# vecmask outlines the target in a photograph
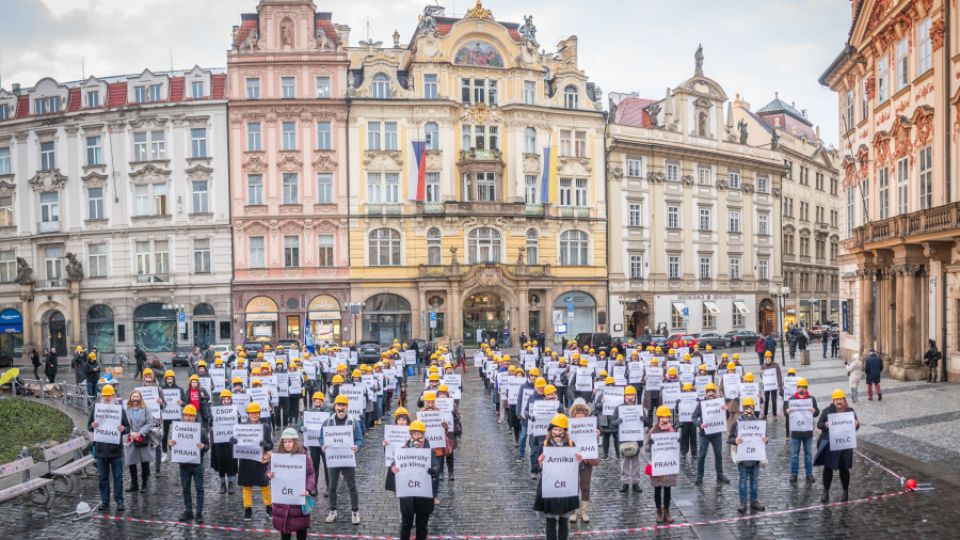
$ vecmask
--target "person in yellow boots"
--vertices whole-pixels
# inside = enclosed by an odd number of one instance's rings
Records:
[[[253,487],[259,487],[268,517],[272,515],[272,497],[269,480],[266,475],[270,461],[270,452],[273,448],[272,427],[270,420],[261,418],[261,405],[256,402],[252,402],[247,405],[246,411],[248,418],[248,424],[262,426],[262,435],[259,445],[262,449],[262,457],[258,459],[240,459],[238,469],[238,484],[241,488],[244,510],[244,521],[252,521]],[[230,442],[236,443],[235,439]]]

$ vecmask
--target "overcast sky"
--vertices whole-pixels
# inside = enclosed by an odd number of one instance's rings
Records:
[[[666,87],[676,85],[694,73],[693,53],[699,42],[704,43],[704,73],[721,84],[732,99],[738,92],[756,109],[769,102],[778,91],[781,98],[807,110],[810,120],[821,127],[824,140],[833,145],[837,140],[837,102],[833,93],[821,87],[816,80],[842,48],[850,22],[849,2],[835,0],[541,0],[487,0],[483,3],[499,20],[521,22],[524,14],[533,14],[540,45],[552,51],[558,40],[573,33],[579,36],[580,67],[606,92],[637,92],[644,97],[663,97]],[[233,25],[238,24],[241,12],[254,12],[258,0],[0,0],[0,84],[9,91],[12,82],[30,86],[46,75],[60,81],[81,79],[83,74],[101,76],[170,69],[172,57],[173,68],[223,67]],[[351,46],[370,35],[388,45],[396,28],[406,44],[427,0],[330,0],[317,2],[319,11],[333,11],[334,21],[351,25]],[[444,1],[448,14],[462,15],[474,0]]]

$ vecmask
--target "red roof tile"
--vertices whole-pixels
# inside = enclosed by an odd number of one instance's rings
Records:
[[[652,126],[649,115],[644,109],[657,100],[645,99],[641,98],[627,97],[622,100],[617,106],[613,122],[620,125],[648,128]]]
[[[326,37],[335,43],[340,43],[339,36],[333,24],[331,14],[327,12],[317,12],[315,18],[316,29],[322,29]]]
[[[521,38],[519,33],[517,29],[513,28],[509,28],[508,32],[512,39],[517,42],[521,41]]]
[[[29,100],[29,95],[20,95],[18,98],[18,102],[17,106],[16,117],[17,119],[26,118],[30,115]]]
[[[81,92],[80,88],[71,88],[68,95],[67,112],[74,112],[80,110],[81,106]]]
[[[116,83],[108,84],[108,93],[106,106],[109,108],[121,107],[127,105],[127,84],[124,82],[120,82]]]
[[[224,99],[225,97],[226,74],[216,74],[211,76],[211,95],[212,99]]]
[[[237,33],[236,38],[234,42],[234,46],[239,46],[247,37],[251,31],[257,28],[258,24],[257,14],[251,16],[245,14]]]
[[[172,102],[182,101],[184,97],[185,78],[181,77],[173,77],[169,79],[169,96],[168,100]]]

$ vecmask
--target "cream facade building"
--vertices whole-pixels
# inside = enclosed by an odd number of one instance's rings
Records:
[[[387,342],[396,339],[440,337],[472,344],[492,336],[515,343],[519,333],[543,331],[549,340],[606,328],[606,204],[604,174],[604,118],[599,90],[579,67],[576,36],[561,41],[555,53],[541,53],[531,16],[522,25],[498,21],[479,2],[461,18],[446,17],[441,7],[427,6],[408,44],[395,32],[392,46],[363,41],[349,50],[350,254],[352,302],[362,305],[361,338]]]
[[[3,354],[19,354],[22,346],[55,347],[59,355],[78,344],[95,346],[109,358],[123,351],[132,358],[133,346],[167,357],[176,347],[231,342],[230,286],[232,258],[228,203],[225,80],[224,70],[195,68],[190,70],[96,78],[64,83],[45,78],[32,87],[0,91],[0,307],[3,327],[0,348]]]
[[[769,333],[776,329],[776,303],[768,291],[782,282],[779,251],[781,175],[785,172],[779,154],[769,149],[748,144],[745,132],[734,124],[732,105],[721,85],[703,74],[701,50],[697,50],[695,74],[657,101],[624,94],[612,94],[607,136],[610,246],[609,270],[612,335],[639,337],[646,332],[686,333],[746,329]]]

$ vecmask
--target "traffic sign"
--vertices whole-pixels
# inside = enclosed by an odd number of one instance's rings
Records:
[[[567,333],[567,325],[563,323],[555,325],[555,334],[563,334]]]
[[[687,318],[689,317],[689,309],[688,307],[684,307],[682,312],[684,317]]]
[[[555,326],[563,323],[563,314],[562,310],[553,310],[552,315],[552,321]]]
[[[433,329],[437,328],[437,314],[434,310],[429,313],[429,326],[432,330]]]
[[[185,312],[181,310],[181,311],[178,312],[177,318],[178,322],[185,322],[186,320]]]

